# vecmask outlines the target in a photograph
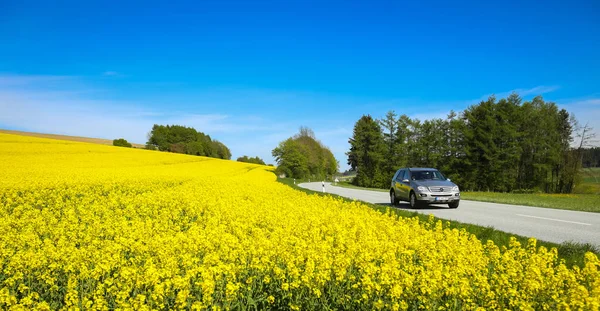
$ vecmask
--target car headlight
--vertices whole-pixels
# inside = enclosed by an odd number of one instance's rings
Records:
[[[418,186],[417,189],[418,190],[422,192],[427,192],[430,190],[426,187],[422,186]]]
[[[452,189],[452,191],[459,191],[459,187],[458,186],[454,186]]]

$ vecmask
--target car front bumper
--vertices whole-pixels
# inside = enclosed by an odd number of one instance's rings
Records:
[[[460,200],[460,192],[421,192],[416,194],[416,198],[417,198],[419,202],[423,203],[432,204],[443,204],[456,202]]]

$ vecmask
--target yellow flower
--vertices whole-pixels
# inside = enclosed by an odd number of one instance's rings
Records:
[[[489,241],[482,242],[464,230],[453,229],[431,217],[423,223],[417,218],[398,218],[389,213],[380,213],[361,203],[305,194],[278,183],[270,167],[194,156],[0,134],[0,275],[0,309],[23,310],[47,309],[140,310],[190,308],[194,310],[217,309],[231,310],[253,298],[263,310],[278,301],[297,311],[301,308],[423,310],[443,309],[488,310],[530,309],[539,310],[597,310],[600,306],[600,262],[594,253],[586,254],[582,268],[570,268],[558,259],[558,250],[539,247],[535,238],[523,244],[512,238],[508,247],[500,247]],[[267,295],[266,301],[252,295]]]

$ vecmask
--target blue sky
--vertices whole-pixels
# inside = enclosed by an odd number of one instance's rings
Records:
[[[108,138],[122,137],[143,144],[153,123],[175,123],[194,127],[229,145],[234,156],[257,155],[273,163],[270,153],[278,142],[294,134],[300,125],[311,127],[322,142],[330,147],[340,162],[342,169],[346,168],[346,153],[354,122],[364,114],[382,117],[389,109],[423,119],[445,116],[450,109],[459,111],[491,94],[502,97],[515,90],[527,99],[538,94],[575,114],[579,121],[600,128],[600,1],[500,1],[449,2],[421,1],[241,1],[145,2],[72,1],[45,2],[0,0],[0,128]]]

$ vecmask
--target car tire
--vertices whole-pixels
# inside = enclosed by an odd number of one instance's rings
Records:
[[[393,206],[397,206],[399,203],[399,201],[395,194],[395,191],[390,191],[390,197],[391,205]]]
[[[411,192],[409,198],[409,203],[411,208],[415,209],[420,207],[421,205],[416,198],[416,196],[414,192]]]
[[[458,208],[459,204],[459,201],[455,201],[457,202],[453,202],[448,204],[449,208],[454,209]]]

